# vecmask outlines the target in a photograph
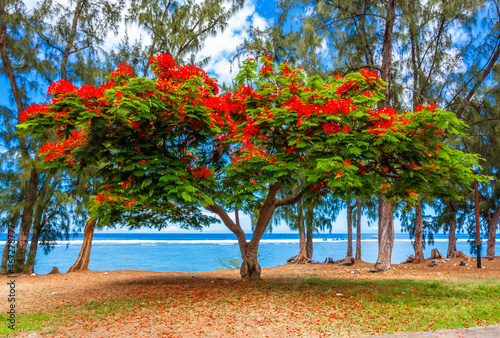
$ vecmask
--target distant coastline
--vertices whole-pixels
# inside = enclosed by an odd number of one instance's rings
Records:
[[[236,238],[232,233],[206,233],[202,232],[180,233],[141,233],[140,232],[115,233],[95,232],[94,237],[89,269],[99,271],[126,270],[137,270],[171,272],[201,272],[225,268],[224,264],[230,262],[237,263],[240,258],[240,253]],[[297,253],[299,240],[297,233],[273,233],[264,235],[259,248],[259,260],[262,267],[271,267],[285,264],[288,259]],[[67,241],[59,241],[46,256],[41,253],[36,259],[35,274],[47,274],[55,266],[62,272],[66,272],[78,256],[84,234],[80,234],[76,237],[72,237]],[[347,234],[339,233],[315,233],[313,260],[323,262],[328,256],[336,260],[345,257],[347,246]],[[399,233],[395,235],[392,263],[400,263],[413,253],[413,247],[407,233]],[[373,234],[365,233],[362,237],[362,260],[371,263],[376,261],[378,253],[378,241]],[[431,249],[436,248],[442,253],[446,253],[448,241],[446,234],[436,234],[433,244],[426,244],[424,251],[425,256],[429,258]],[[470,256],[470,246],[468,242],[468,234],[458,234],[457,248]],[[496,250],[500,253],[500,244],[497,240]],[[355,248],[355,235],[353,235],[353,245]],[[485,255],[486,246],[482,246]]]

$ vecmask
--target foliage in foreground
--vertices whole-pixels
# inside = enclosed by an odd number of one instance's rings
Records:
[[[127,289],[120,298],[98,302],[92,301],[83,305],[70,304],[30,317],[32,324],[44,328],[43,332],[85,334],[99,329],[119,332],[125,322],[132,328],[134,323],[147,330],[168,330],[168,334],[234,334],[273,335],[279,333],[283,335],[320,334],[366,335],[384,333],[421,331],[491,325],[500,323],[500,280],[488,279],[480,281],[456,282],[429,280],[396,280],[362,281],[311,278],[307,279],[276,279],[249,283],[218,280],[186,280],[175,283],[167,280],[159,284]]]

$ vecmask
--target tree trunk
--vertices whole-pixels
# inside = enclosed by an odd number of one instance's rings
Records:
[[[313,231],[314,229],[313,224],[314,210],[313,206],[309,205],[306,210],[306,231],[307,229],[306,247],[307,257],[311,260],[312,260],[313,254]]]
[[[29,179],[25,204],[23,211],[17,245],[14,268],[15,273],[21,272],[24,266],[26,255],[26,251],[29,236],[34,205],[37,197],[38,175],[38,171],[32,167]],[[8,77],[17,110],[18,123],[21,123],[20,117],[23,111],[22,95],[17,83],[15,74],[9,56],[7,46],[7,24],[4,19],[0,26],[0,52],[2,59],[2,64],[3,72]],[[29,152],[24,137],[18,137],[23,158],[28,159],[30,158]],[[0,1],[0,15],[5,15],[5,1]]]
[[[451,217],[449,221],[449,225],[448,242],[447,257],[452,259],[452,255],[456,250],[457,252],[456,245],[457,240],[456,235],[456,210],[452,207],[454,206],[450,205],[451,207],[450,214],[451,212]]]
[[[43,227],[47,225],[49,219],[47,216],[42,224],[43,211],[44,207],[38,205],[35,211],[35,215],[33,225],[33,229],[30,247],[24,270],[24,273],[30,274],[34,274],[34,268],[37,251],[39,238]]]
[[[270,190],[266,199],[260,210],[258,219],[252,238],[248,243],[246,248],[246,252],[242,252],[243,263],[240,269],[240,272],[242,279],[260,279],[261,269],[257,259],[257,254],[260,241],[269,223],[276,208],[275,203],[275,196],[281,185],[281,183],[270,186]]]
[[[88,269],[90,258],[92,243],[94,231],[97,220],[95,219],[87,222],[84,229],[84,237],[81,249],[76,261],[69,269],[68,272],[83,271]]]
[[[80,17],[81,12],[83,9],[83,5],[85,4],[85,0],[78,0],[76,5],[71,28],[71,32],[66,45],[61,62],[61,79],[66,81],[68,80],[67,73],[67,67],[68,61],[71,51],[75,47],[74,42],[77,36],[78,21]]]
[[[356,232],[357,230],[356,237],[356,251],[355,258],[356,262],[361,260],[361,206],[360,199],[358,198],[356,199],[357,217],[357,223]]]
[[[480,77],[478,77],[476,82],[473,87],[469,92],[459,108],[456,113],[457,118],[461,118],[461,116],[470,102],[478,88],[479,88],[486,78],[494,66],[496,62],[500,55],[500,44],[498,44],[496,48],[491,55],[489,59],[488,65],[486,65]]]
[[[22,96],[16,81],[16,75],[14,74],[14,70],[11,63],[7,48],[7,23],[4,19],[0,26],[0,52],[2,59],[3,65],[2,63],[3,72],[8,77],[12,92],[15,101],[18,114],[18,123],[21,123],[20,116],[23,111]],[[23,137],[19,137],[20,141],[20,144],[24,154],[29,156],[27,147]],[[5,1],[0,1],[0,16],[5,14]]]
[[[395,19],[395,12],[397,4],[397,0],[389,0],[385,22],[385,27],[382,45],[382,56],[381,77],[384,81],[388,83],[387,87],[381,91],[385,98],[380,101],[380,106],[384,108],[389,107],[390,97],[389,95],[390,91],[390,76],[392,60],[392,55],[393,31]]]
[[[306,238],[304,220],[301,200],[297,204],[297,224],[299,232],[299,253],[295,256],[290,258],[287,262],[295,263],[299,263],[301,264],[310,262],[310,257],[308,257],[306,247]]]
[[[7,273],[7,265],[9,256],[9,252],[12,244],[15,243],[14,238],[13,238],[16,225],[17,225],[19,217],[19,213],[16,213],[13,217],[8,227],[8,231],[6,241],[3,252],[0,273],[2,275]]]
[[[393,209],[390,202],[386,202],[384,196],[380,196],[379,201],[378,241],[379,247],[379,251],[377,260],[372,271],[382,271],[390,269],[392,251],[394,240]],[[392,61],[392,49],[393,31],[395,19],[395,12],[397,4],[397,0],[389,0],[385,22],[385,27],[382,45],[381,79],[388,83],[387,87],[381,91],[385,98],[379,102],[379,108],[385,108],[389,107],[390,99],[389,95],[390,91],[390,76]]]
[[[347,207],[347,248],[346,257],[351,257],[353,256],[352,235],[352,211],[354,207],[350,202],[350,198],[346,201]]]
[[[379,209],[378,232],[378,240],[379,248],[378,257],[374,267],[371,271],[383,271],[391,269],[391,258],[394,239],[393,211],[391,202],[386,202],[384,196],[379,196]]]
[[[30,174],[30,178],[28,184],[28,189],[22,216],[16,250],[14,272],[19,273],[23,271],[26,257],[26,253],[29,240],[29,236],[31,228],[34,205],[38,196],[38,183],[39,179],[38,170],[32,169]]]
[[[261,268],[257,258],[258,244],[250,242],[247,244],[247,248],[245,254],[242,253],[243,262],[240,268],[240,274],[243,279],[260,279],[261,272]]]
[[[270,186],[266,199],[260,209],[259,215],[251,241],[247,242],[243,231],[240,224],[235,224],[224,209],[219,205],[215,203],[205,206],[206,209],[217,214],[229,230],[230,230],[237,236],[239,245],[243,260],[242,264],[240,268],[240,272],[242,279],[260,279],[261,269],[257,259],[258,246],[263,235],[269,223],[276,208],[280,206],[295,204],[301,199],[304,194],[310,187],[306,187],[298,194],[295,197],[276,200],[276,195],[281,186],[281,182],[278,181]]]
[[[493,258],[495,255],[495,250],[496,232],[500,215],[500,204],[498,204],[493,215],[489,221],[488,235],[487,250],[487,255],[485,255],[489,258]]]
[[[424,257],[423,248],[423,219],[421,201],[419,195],[417,205],[415,209],[416,218],[415,233],[415,239],[414,244],[415,256],[414,263],[421,263],[425,261]]]

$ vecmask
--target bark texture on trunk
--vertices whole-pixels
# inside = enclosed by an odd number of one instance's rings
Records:
[[[252,246],[250,241],[246,246],[246,250],[242,254],[243,261],[240,270],[240,274],[243,279],[260,279],[261,273],[261,267],[257,259],[258,245],[253,244]]]
[[[352,212],[355,206],[350,204],[350,199],[348,199],[346,203],[347,205],[347,248],[346,257],[352,257],[353,255],[352,234]]]
[[[386,202],[384,196],[380,196],[379,199],[379,209],[378,232],[378,240],[379,248],[378,257],[374,267],[372,270],[375,271],[383,271],[391,269],[391,258],[394,239],[393,211],[391,202]]]
[[[23,272],[26,258],[26,254],[32,222],[34,205],[38,196],[38,185],[39,177],[38,170],[32,168],[30,175],[24,209],[22,214],[20,227],[16,250],[14,272],[18,273]]]
[[[0,274],[6,274],[7,272],[7,265],[9,254],[9,253],[11,246],[14,242],[11,243],[10,241],[13,240],[15,228],[18,222],[19,218],[19,214],[18,213],[13,216],[13,218],[8,227],[7,237],[3,252],[1,266],[0,270]]]
[[[361,259],[361,205],[360,200],[358,197],[356,200],[357,215],[356,240],[356,247],[355,260],[360,261]]]
[[[498,204],[493,215],[489,221],[488,233],[487,252],[486,256],[489,258],[491,257],[491,258],[495,256],[495,252],[496,232],[497,228],[499,219],[500,217],[500,204]]]
[[[42,224],[43,211],[43,207],[38,206],[35,211],[35,216],[33,224],[33,229],[30,247],[24,271],[24,273],[30,274],[34,274],[34,268],[38,245],[39,238],[43,227],[47,225],[49,219],[47,216]]]
[[[76,261],[69,269],[68,272],[83,271],[88,269],[90,258],[92,243],[94,231],[97,220],[91,220],[86,223],[84,230],[84,237],[81,249]]]
[[[421,201],[419,196],[417,205],[415,209],[416,218],[415,233],[415,237],[414,246],[415,254],[414,263],[421,263],[425,261],[424,257],[423,248],[423,219]]]
[[[385,97],[381,102],[380,100],[380,106],[384,108],[389,106],[390,98],[389,94],[390,90],[390,76],[392,60],[393,31],[395,20],[395,12],[397,4],[397,0],[389,0],[385,22],[385,27],[382,45],[382,56],[381,77],[384,81],[388,83],[387,87],[382,91]]]
[[[287,262],[294,263],[304,264],[305,263],[309,263],[312,259],[307,255],[306,244],[306,237],[303,212],[302,206],[302,202],[298,200],[297,205],[297,223],[299,234],[299,253],[295,256],[290,258]]]
[[[456,246],[457,239],[456,236],[456,211],[454,207],[450,203],[450,212],[451,214],[449,222],[448,241],[447,258],[452,258],[453,252],[457,251]]]
[[[313,224],[314,210],[313,206],[309,206],[306,210],[306,234],[307,232],[306,241],[306,249],[307,255],[312,261],[313,253],[313,233],[314,229]]]

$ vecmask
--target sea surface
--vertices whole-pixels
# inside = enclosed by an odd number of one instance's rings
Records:
[[[99,271],[122,270],[142,270],[172,272],[180,271],[187,272],[196,272],[227,268],[236,260],[240,259],[240,253],[236,238],[234,234],[196,233],[105,233],[96,232],[94,236],[89,269]],[[288,259],[297,254],[299,242],[298,234],[288,233],[283,234],[273,233],[264,235],[259,248],[259,260],[262,267],[270,267],[285,264]],[[66,272],[75,261],[79,253],[83,238],[83,233],[66,241],[59,241],[48,254],[44,254],[43,249],[39,246],[35,269],[36,274],[45,274],[51,271],[53,267],[58,267],[60,272]],[[347,234],[322,233],[314,235],[313,260],[323,262],[328,257],[338,260],[345,257],[347,246]],[[400,263],[414,253],[412,243],[407,234],[396,234],[392,256],[392,263]],[[375,234],[362,234],[362,260],[373,263],[377,260],[378,244]],[[437,233],[433,244],[426,244],[424,251],[425,257],[430,257],[431,249],[436,248],[445,256],[447,249],[447,235]],[[470,247],[467,234],[458,234],[457,249],[470,255]],[[486,255],[486,239],[482,240],[482,256]],[[5,243],[6,234],[1,234],[0,243],[2,250]],[[497,240],[496,253],[500,255],[500,240]],[[355,233],[352,243],[355,251]]]

